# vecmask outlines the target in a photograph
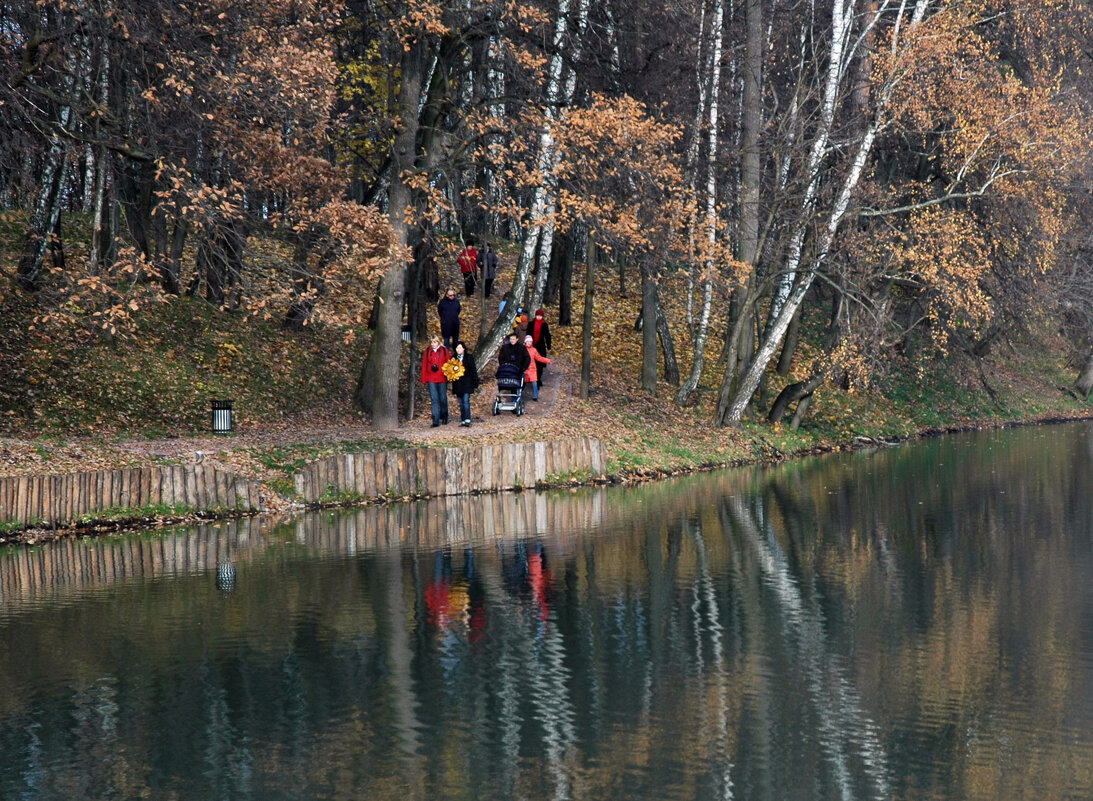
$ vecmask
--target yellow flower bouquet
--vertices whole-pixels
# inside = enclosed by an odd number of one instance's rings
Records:
[[[452,382],[462,377],[465,372],[465,368],[462,362],[457,358],[453,357],[443,364],[441,369],[448,382]]]

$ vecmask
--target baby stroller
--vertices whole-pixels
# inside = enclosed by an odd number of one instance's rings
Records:
[[[518,416],[524,415],[525,405],[522,395],[524,376],[518,365],[511,363],[505,363],[500,365],[496,374],[498,393],[493,406],[493,414],[498,415],[502,410],[514,412]]]

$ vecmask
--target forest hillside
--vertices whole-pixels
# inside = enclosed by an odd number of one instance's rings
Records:
[[[911,436],[924,430],[1085,415],[1093,376],[1093,165],[1090,64],[1093,18],[1087,2],[821,0],[806,6],[714,0],[662,4],[624,0],[371,4],[347,0],[116,0],[107,4],[64,1],[0,6],[0,471],[60,471],[91,460],[176,459],[183,450],[227,449],[256,471],[275,470],[346,442],[392,448],[427,437],[537,437],[587,432],[611,442],[613,471],[675,470]],[[423,340],[438,329],[436,302],[450,285],[463,300],[462,334],[485,369],[473,426],[461,433],[421,431],[427,399],[416,376]],[[521,310],[544,309],[555,339],[542,409],[520,421],[488,420],[492,357]],[[235,402],[236,432],[206,445],[211,399]],[[456,258],[482,250],[477,279],[468,297]],[[495,287],[484,297],[487,247],[499,256]]]

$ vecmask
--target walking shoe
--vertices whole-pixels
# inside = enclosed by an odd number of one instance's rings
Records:
[[[439,427],[439,422],[432,422],[431,425],[431,427]]]

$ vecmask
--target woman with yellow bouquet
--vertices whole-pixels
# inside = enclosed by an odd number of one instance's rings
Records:
[[[471,426],[470,397],[480,383],[475,361],[472,353],[468,351],[463,341],[459,341],[455,347],[455,355],[445,364],[444,369],[445,374],[451,384],[453,393],[459,400],[461,420],[461,426],[467,427]]]

